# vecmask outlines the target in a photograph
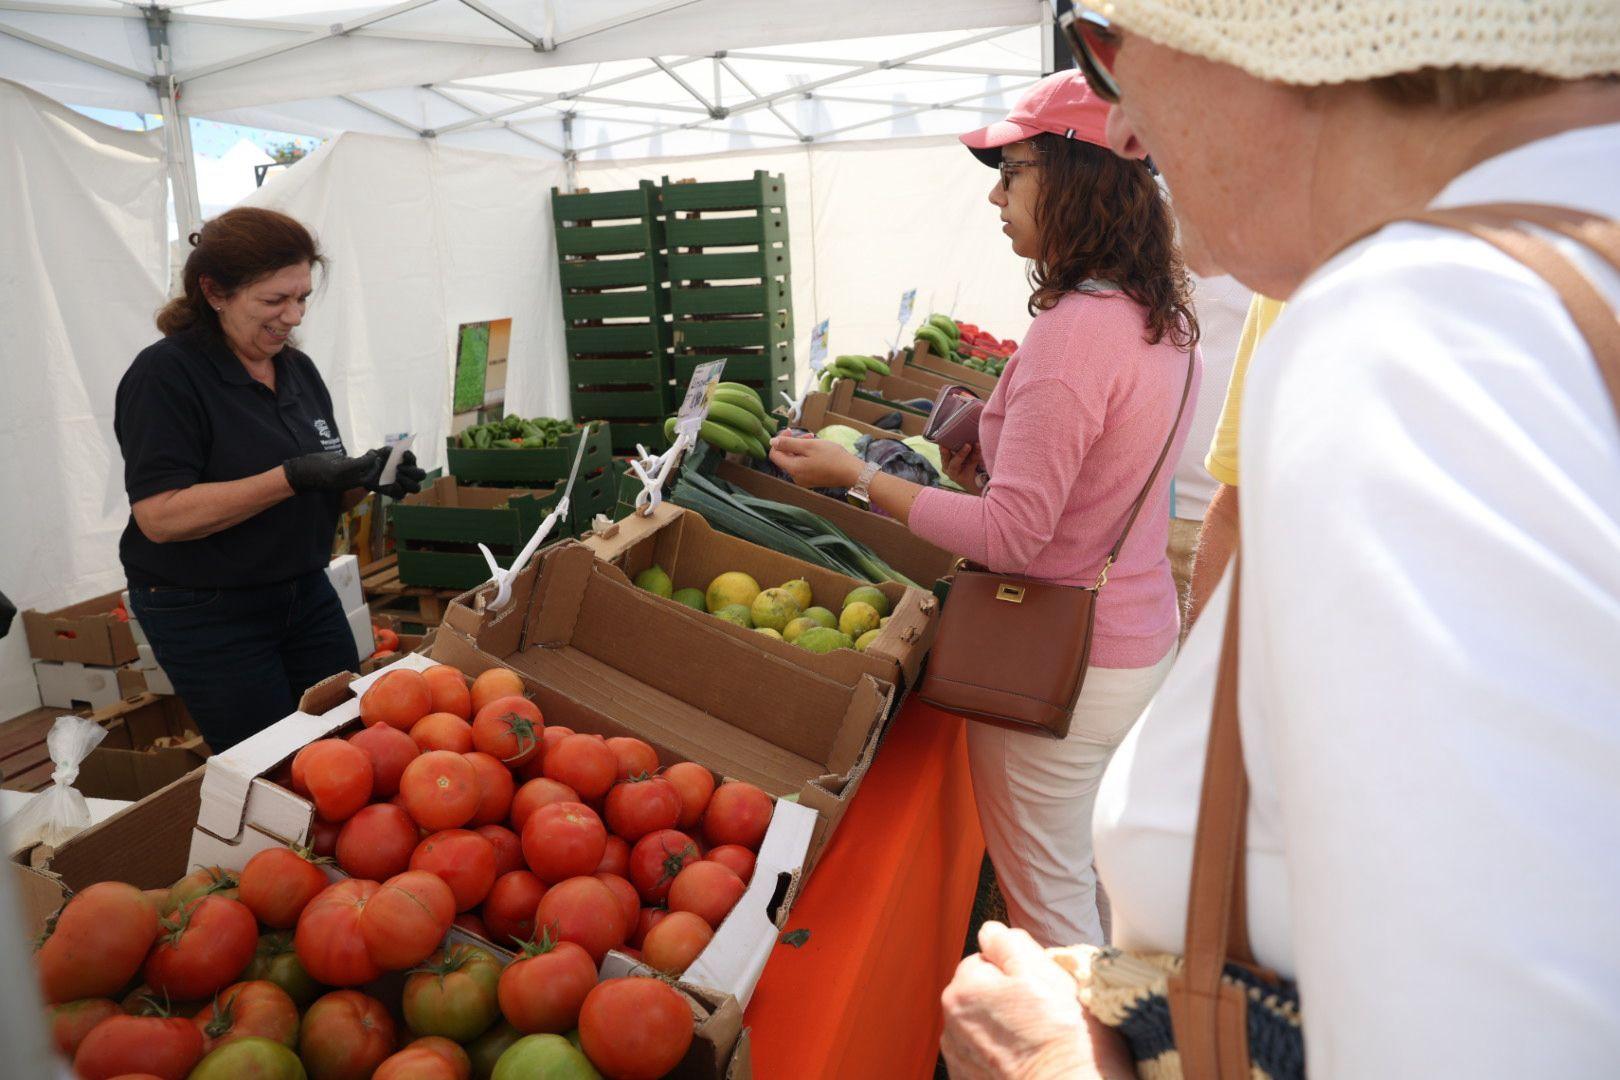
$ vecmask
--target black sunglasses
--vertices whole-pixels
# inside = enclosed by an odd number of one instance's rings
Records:
[[[1120,99],[1120,88],[1110,72],[1121,41],[1119,34],[1104,17],[1088,10],[1080,9],[1067,12],[1059,17],[1058,24],[1089,86],[1098,97],[1110,103],[1117,103]]]

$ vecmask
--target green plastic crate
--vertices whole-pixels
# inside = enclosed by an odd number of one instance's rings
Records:
[[[556,228],[558,252],[561,256],[614,254],[657,251],[665,246],[663,223],[656,219],[644,219],[630,223],[615,225],[577,225]]]
[[[597,423],[583,435],[579,432],[563,437],[556,448],[523,449],[519,448],[471,449],[458,447],[453,436],[447,440],[447,459],[450,472],[459,482],[481,484],[526,485],[537,487],[549,487],[566,482],[583,436],[587,445],[580,466],[580,475],[589,475],[607,467],[611,460],[612,437],[607,424]]]
[[[620,418],[651,418],[666,416],[675,407],[670,403],[675,388],[668,386],[575,386],[571,388],[570,401],[573,414],[577,419],[584,417],[614,421],[615,428]]]
[[[570,326],[565,329],[566,346],[569,353],[577,355],[631,354],[658,354],[668,349],[671,343],[671,325],[665,322],[643,322],[588,326]]]
[[[651,288],[658,286],[668,280],[667,258],[662,253],[644,254],[635,257],[603,259],[564,259],[560,265],[560,283],[564,289],[586,289],[640,286]]]
[[[673,343],[677,350],[718,349],[768,349],[793,341],[792,315],[784,310],[767,316],[711,319],[677,319],[673,324]]]
[[[676,316],[716,314],[762,314],[791,309],[791,288],[787,278],[773,278],[757,284],[718,286],[677,286],[670,291],[670,309]]]
[[[484,543],[502,566],[510,566],[512,559],[560,499],[561,491],[465,488],[448,478],[390,507],[400,580],[404,585],[461,589],[472,588],[489,578],[488,566],[475,545]]]
[[[794,366],[790,348],[785,344],[766,352],[730,353],[723,354],[711,353],[677,352],[672,359],[672,375],[677,384],[683,387],[689,382],[697,366],[718,359],[724,359],[726,363],[722,377],[726,381],[754,384],[761,384],[766,381],[779,382],[785,377],[791,387]]]
[[[613,421],[612,430],[614,442],[614,453],[621,456],[634,455],[638,444],[645,447],[650,453],[658,453],[669,448],[669,440],[663,435],[665,417],[645,417],[636,419]],[[632,484],[639,490],[639,482],[631,480]]]
[[[571,383],[579,385],[638,384],[661,385],[670,379],[670,363],[667,353],[655,356],[620,358],[573,357],[568,362]]]
[[[756,246],[787,242],[789,234],[786,212],[780,209],[766,209],[752,213],[722,217],[688,217],[671,215],[666,221],[665,238],[670,246],[697,247]]]
[[[717,210],[786,207],[786,188],[784,176],[757,170],[749,180],[696,183],[672,183],[664,176],[661,188],[663,211],[669,213],[691,210]]]
[[[659,286],[655,288],[606,292],[564,292],[562,299],[564,317],[568,320],[593,320],[637,317],[652,320],[660,320],[670,312],[670,294],[666,287]]]
[[[604,192],[563,193],[556,186],[551,189],[553,218],[555,222],[590,221],[630,218],[654,218],[661,212],[661,188],[650,181],[641,181],[638,188]]]
[[[791,267],[788,245],[783,244],[755,250],[708,253],[673,251],[668,256],[669,273],[672,281],[710,281],[760,279],[783,276],[790,273]]]

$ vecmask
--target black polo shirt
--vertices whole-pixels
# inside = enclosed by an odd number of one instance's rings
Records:
[[[131,504],[159,493],[203,483],[236,480],[264,472],[301,453],[344,450],[328,391],[309,357],[289,346],[274,358],[276,390],[254,380],[215,329],[197,327],[166,338],[141,351],[121,380],[116,394],[115,431],[124,457],[126,490]],[[158,544],[145,537],[132,515],[120,541],[120,554],[130,586],[245,587],[279,582],[327,566],[341,505],[339,493],[296,494],[241,523],[199,539]]]

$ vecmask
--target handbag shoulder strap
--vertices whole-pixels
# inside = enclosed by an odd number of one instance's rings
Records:
[[[1240,598],[1240,555],[1233,554],[1232,577],[1193,850],[1182,983],[1172,1004],[1177,1044],[1186,1077],[1237,1080],[1234,1061],[1245,1059],[1245,1030],[1233,1020],[1229,993],[1223,998],[1221,976],[1228,958],[1252,964],[1245,899],[1245,831],[1249,786],[1243,759],[1238,709]],[[1581,242],[1620,271],[1620,223],[1575,210],[1529,204],[1494,204],[1432,211],[1390,219],[1414,221],[1464,231],[1498,248],[1539,275],[1555,290],[1592,351],[1615,412],[1620,418],[1620,317],[1580,270],[1548,240],[1523,229],[1521,223],[1532,223]]]
[[[1184,415],[1189,400],[1195,367],[1194,347],[1187,350],[1187,371],[1177,414],[1150,474],[1132,507],[1120,536],[1108,553],[1093,589],[1099,591],[1107,582],[1109,570],[1119,556],[1135,522],[1146,502],[1167,458]]]

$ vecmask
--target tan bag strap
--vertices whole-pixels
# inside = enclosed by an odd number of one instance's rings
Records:
[[[1228,986],[1224,993],[1220,978],[1228,959],[1253,964],[1248,935],[1245,888],[1245,828],[1249,787],[1243,760],[1238,705],[1240,598],[1240,555],[1234,554],[1230,571],[1232,578],[1193,851],[1183,973],[1170,1001],[1177,1046],[1187,1080],[1236,1080],[1248,1076],[1246,1034]],[[1593,354],[1615,411],[1620,418],[1620,317],[1586,276],[1548,240],[1522,229],[1519,223],[1532,223],[1583,243],[1620,272],[1620,223],[1568,208],[1523,204],[1493,204],[1431,211],[1384,221],[1369,233],[1400,219],[1464,231],[1496,247],[1541,276],[1556,291]]]
[[[1131,510],[1122,532],[1105,559],[1105,563],[1093,588],[1099,590],[1106,584],[1109,570],[1120,554],[1135,522],[1151,492],[1152,488],[1166,461],[1189,402],[1195,367],[1194,349],[1187,349],[1187,372],[1177,414],[1154,466]]]

